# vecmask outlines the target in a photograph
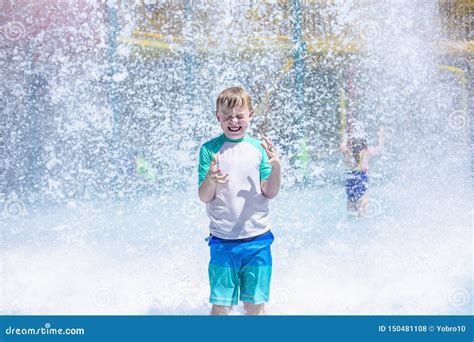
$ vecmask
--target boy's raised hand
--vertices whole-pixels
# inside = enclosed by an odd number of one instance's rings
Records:
[[[219,175],[221,170],[218,167],[218,154],[215,154],[211,163],[209,169],[207,176],[210,181],[214,183],[223,184],[227,183],[229,181],[228,178],[228,173],[222,176]]]
[[[268,158],[268,163],[272,165],[273,166],[280,166],[280,160],[275,148],[273,144],[267,137],[263,137],[263,139],[265,143],[260,144],[265,150],[267,154]]]

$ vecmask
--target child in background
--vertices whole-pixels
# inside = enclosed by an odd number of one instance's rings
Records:
[[[378,146],[368,147],[367,142],[365,138],[354,138],[349,141],[346,134],[343,134],[340,145],[340,150],[344,156],[346,164],[350,169],[345,185],[347,197],[347,208],[349,212],[359,214],[359,216],[364,216],[368,201],[368,180],[369,160],[374,156],[378,154],[383,150],[384,142],[384,131],[381,127],[378,134],[379,138]]]

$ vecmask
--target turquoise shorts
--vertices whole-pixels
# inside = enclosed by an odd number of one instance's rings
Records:
[[[275,238],[269,230],[268,232],[253,238],[238,240],[230,240],[222,239],[212,236],[209,242],[211,259],[209,264],[210,298],[212,304],[229,306],[237,304],[240,290],[240,301],[249,302],[256,305],[268,302],[270,291],[270,285],[272,270],[272,260],[270,246]]]

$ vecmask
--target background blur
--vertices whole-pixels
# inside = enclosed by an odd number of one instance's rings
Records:
[[[105,199],[194,187],[197,149],[202,142],[220,133],[213,117],[216,94],[227,86],[242,85],[250,91],[258,111],[252,130],[257,137],[267,133],[279,146],[287,163],[285,186],[308,181],[324,184],[338,180],[340,172],[333,169],[337,166],[339,132],[347,128],[347,119],[357,118],[372,143],[379,125],[387,126],[389,134],[398,131],[390,145],[396,145],[400,139],[415,138],[425,121],[430,126],[464,123],[467,119],[469,96],[472,91],[473,1],[425,1],[391,4],[387,1],[144,1],[4,1],[2,5],[2,82],[1,93],[3,157],[2,168],[2,203],[13,192],[30,205],[38,201],[63,202],[72,198]],[[396,158],[405,147],[389,148],[385,158]],[[446,98],[440,101],[435,92],[443,86]],[[383,168],[382,174],[394,173],[390,168]],[[465,134],[451,129],[446,134]],[[296,175],[295,164],[303,170]]]

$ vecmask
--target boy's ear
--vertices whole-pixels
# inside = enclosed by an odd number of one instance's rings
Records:
[[[218,122],[220,122],[220,119],[219,114],[216,110],[216,117]]]
[[[253,110],[249,112],[249,118],[253,117],[254,113],[254,110]]]

